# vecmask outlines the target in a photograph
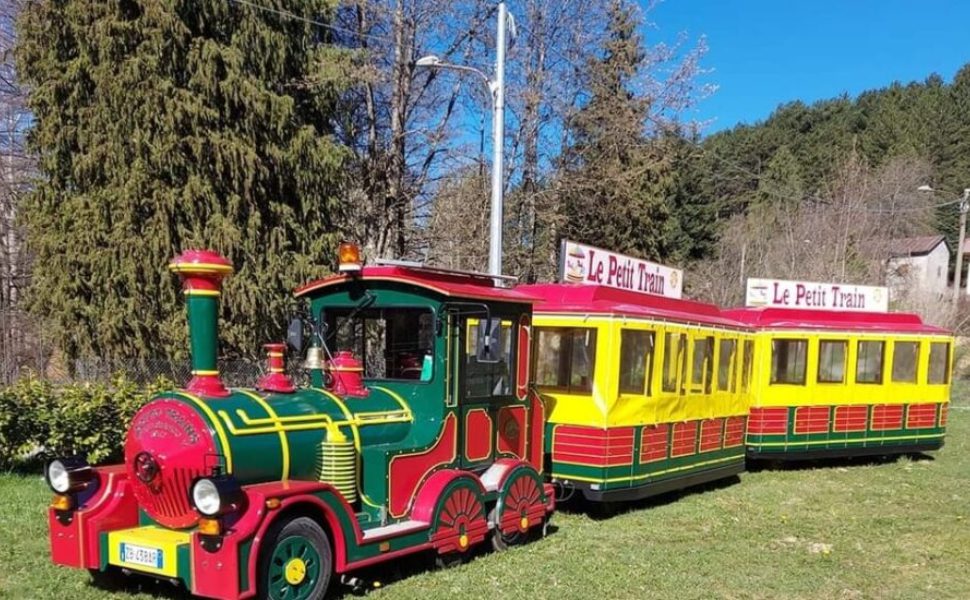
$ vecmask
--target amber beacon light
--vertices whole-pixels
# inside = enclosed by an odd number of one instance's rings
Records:
[[[358,272],[362,269],[362,264],[360,248],[356,243],[344,241],[340,243],[338,251],[339,266],[338,269],[341,272]]]

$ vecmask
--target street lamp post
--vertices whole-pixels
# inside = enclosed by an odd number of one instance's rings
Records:
[[[492,100],[493,163],[492,168],[490,228],[489,275],[502,276],[503,199],[504,189],[504,116],[505,58],[507,47],[507,31],[510,24],[510,19],[504,2],[499,2],[498,7],[497,50],[494,80],[478,69],[468,66],[442,62],[436,55],[425,56],[416,61],[415,67],[445,69],[476,74],[483,79],[489,90]]]
[[[958,304],[962,293],[961,289],[963,249],[966,236],[966,227],[968,210],[970,210],[970,188],[963,189],[963,195],[959,202],[960,219],[959,220],[959,239],[957,251],[954,278],[954,287],[953,302]],[[934,193],[935,189],[928,185],[923,185],[918,188],[918,191]]]

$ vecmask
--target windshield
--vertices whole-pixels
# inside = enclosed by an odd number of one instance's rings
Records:
[[[357,309],[351,307],[343,309],[326,309],[324,315],[326,326],[325,342],[331,353],[350,351],[364,364],[364,378],[430,381],[432,375],[434,332],[432,310],[425,308],[374,308]]]

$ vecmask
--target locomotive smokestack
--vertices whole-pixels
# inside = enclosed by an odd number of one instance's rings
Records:
[[[217,360],[218,354],[218,335],[219,297],[223,279],[233,272],[231,263],[216,252],[208,250],[186,250],[169,264],[169,269],[180,276],[186,303],[191,353],[192,377],[186,386],[187,391],[206,396],[228,397],[229,392],[220,379]]]

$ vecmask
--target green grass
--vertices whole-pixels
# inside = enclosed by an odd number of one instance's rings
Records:
[[[638,504],[616,517],[597,520],[577,510],[562,510],[554,517],[555,531],[542,541],[504,553],[486,553],[461,567],[440,571],[428,569],[429,560],[410,561],[401,573],[389,576],[386,569],[370,576],[391,578],[371,598],[450,598],[457,594],[473,598],[675,598],[804,598],[851,599],[970,598],[970,391],[956,390],[946,447],[930,460],[900,459],[888,462],[828,463],[807,468],[745,473],[739,482]],[[87,574],[49,564],[44,510],[50,494],[38,476],[2,475],[0,487],[0,598],[65,598],[69,599],[179,597],[160,584],[135,585],[121,593],[108,593],[90,586]]]

